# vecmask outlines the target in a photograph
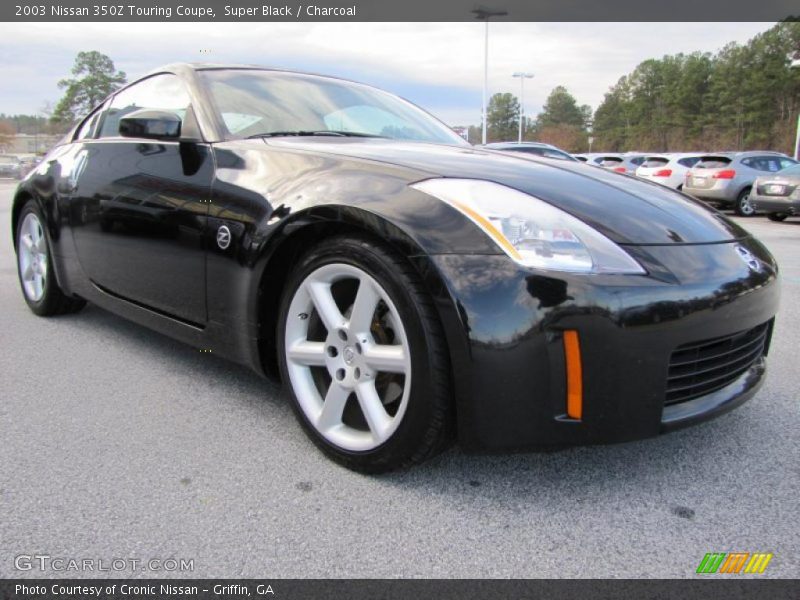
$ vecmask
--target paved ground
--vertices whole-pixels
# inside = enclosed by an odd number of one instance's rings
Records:
[[[12,185],[0,182],[0,322],[2,390],[0,405],[0,577],[19,576],[13,558],[23,553],[75,558],[194,558],[194,576],[357,577],[689,577],[704,554],[711,551],[774,551],[767,575],[796,578],[800,572],[800,529],[797,518],[800,414],[797,393],[800,304],[800,220],[776,225],[760,217],[743,222],[776,253],[784,272],[783,304],[773,343],[768,382],[755,400],[716,421],[654,440],[607,447],[576,448],[555,453],[476,457],[455,450],[412,471],[375,478],[353,474],[324,459],[304,436],[275,386],[244,370],[91,307],[77,315],[54,319],[38,319],[27,310],[18,288],[8,225]]]

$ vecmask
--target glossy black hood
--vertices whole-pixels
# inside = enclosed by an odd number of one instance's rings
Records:
[[[593,226],[619,244],[634,244],[714,243],[746,238],[748,233],[715,210],[696,200],[660,185],[583,164],[557,161],[476,148],[365,138],[306,137],[302,138],[271,138],[263,141],[272,147],[382,162],[419,171],[421,179],[436,176],[442,177],[484,179],[505,185],[530,194],[559,207]]]

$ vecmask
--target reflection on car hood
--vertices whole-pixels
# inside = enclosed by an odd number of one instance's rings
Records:
[[[530,194],[559,207],[593,226],[617,243],[638,244],[711,243],[745,238],[749,234],[718,212],[687,196],[663,186],[577,162],[555,161],[534,157],[476,148],[364,138],[272,138],[263,141],[271,146],[384,162],[420,171],[420,179],[433,176],[482,179],[502,184]]]

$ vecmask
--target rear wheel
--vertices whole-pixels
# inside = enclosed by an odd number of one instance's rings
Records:
[[[755,210],[749,201],[749,197],[751,192],[751,188],[746,188],[741,191],[736,201],[734,209],[736,214],[740,216],[747,217],[752,216],[756,212]]]
[[[448,358],[438,318],[416,274],[404,260],[374,243],[356,238],[338,237],[322,243],[303,257],[282,301],[278,328],[279,360],[283,379],[290,389],[294,410],[309,436],[328,456],[354,470],[377,473],[417,463],[437,453],[448,444],[452,422]]]
[[[778,222],[784,221],[788,216],[787,214],[783,213],[770,213],[767,215],[769,220],[773,221]]]
[[[34,200],[29,200],[24,206],[19,218],[16,235],[18,273],[24,299],[33,312],[41,316],[49,316],[79,311],[85,304],[84,300],[67,296],[59,287],[54,274],[53,261],[43,224],[44,220]]]

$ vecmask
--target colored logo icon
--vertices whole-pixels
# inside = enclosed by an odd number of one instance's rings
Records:
[[[701,561],[695,573],[702,574],[739,574],[743,573],[752,574],[757,574],[764,573],[769,563],[773,557],[773,553],[754,553],[741,552],[737,553],[707,553]]]

